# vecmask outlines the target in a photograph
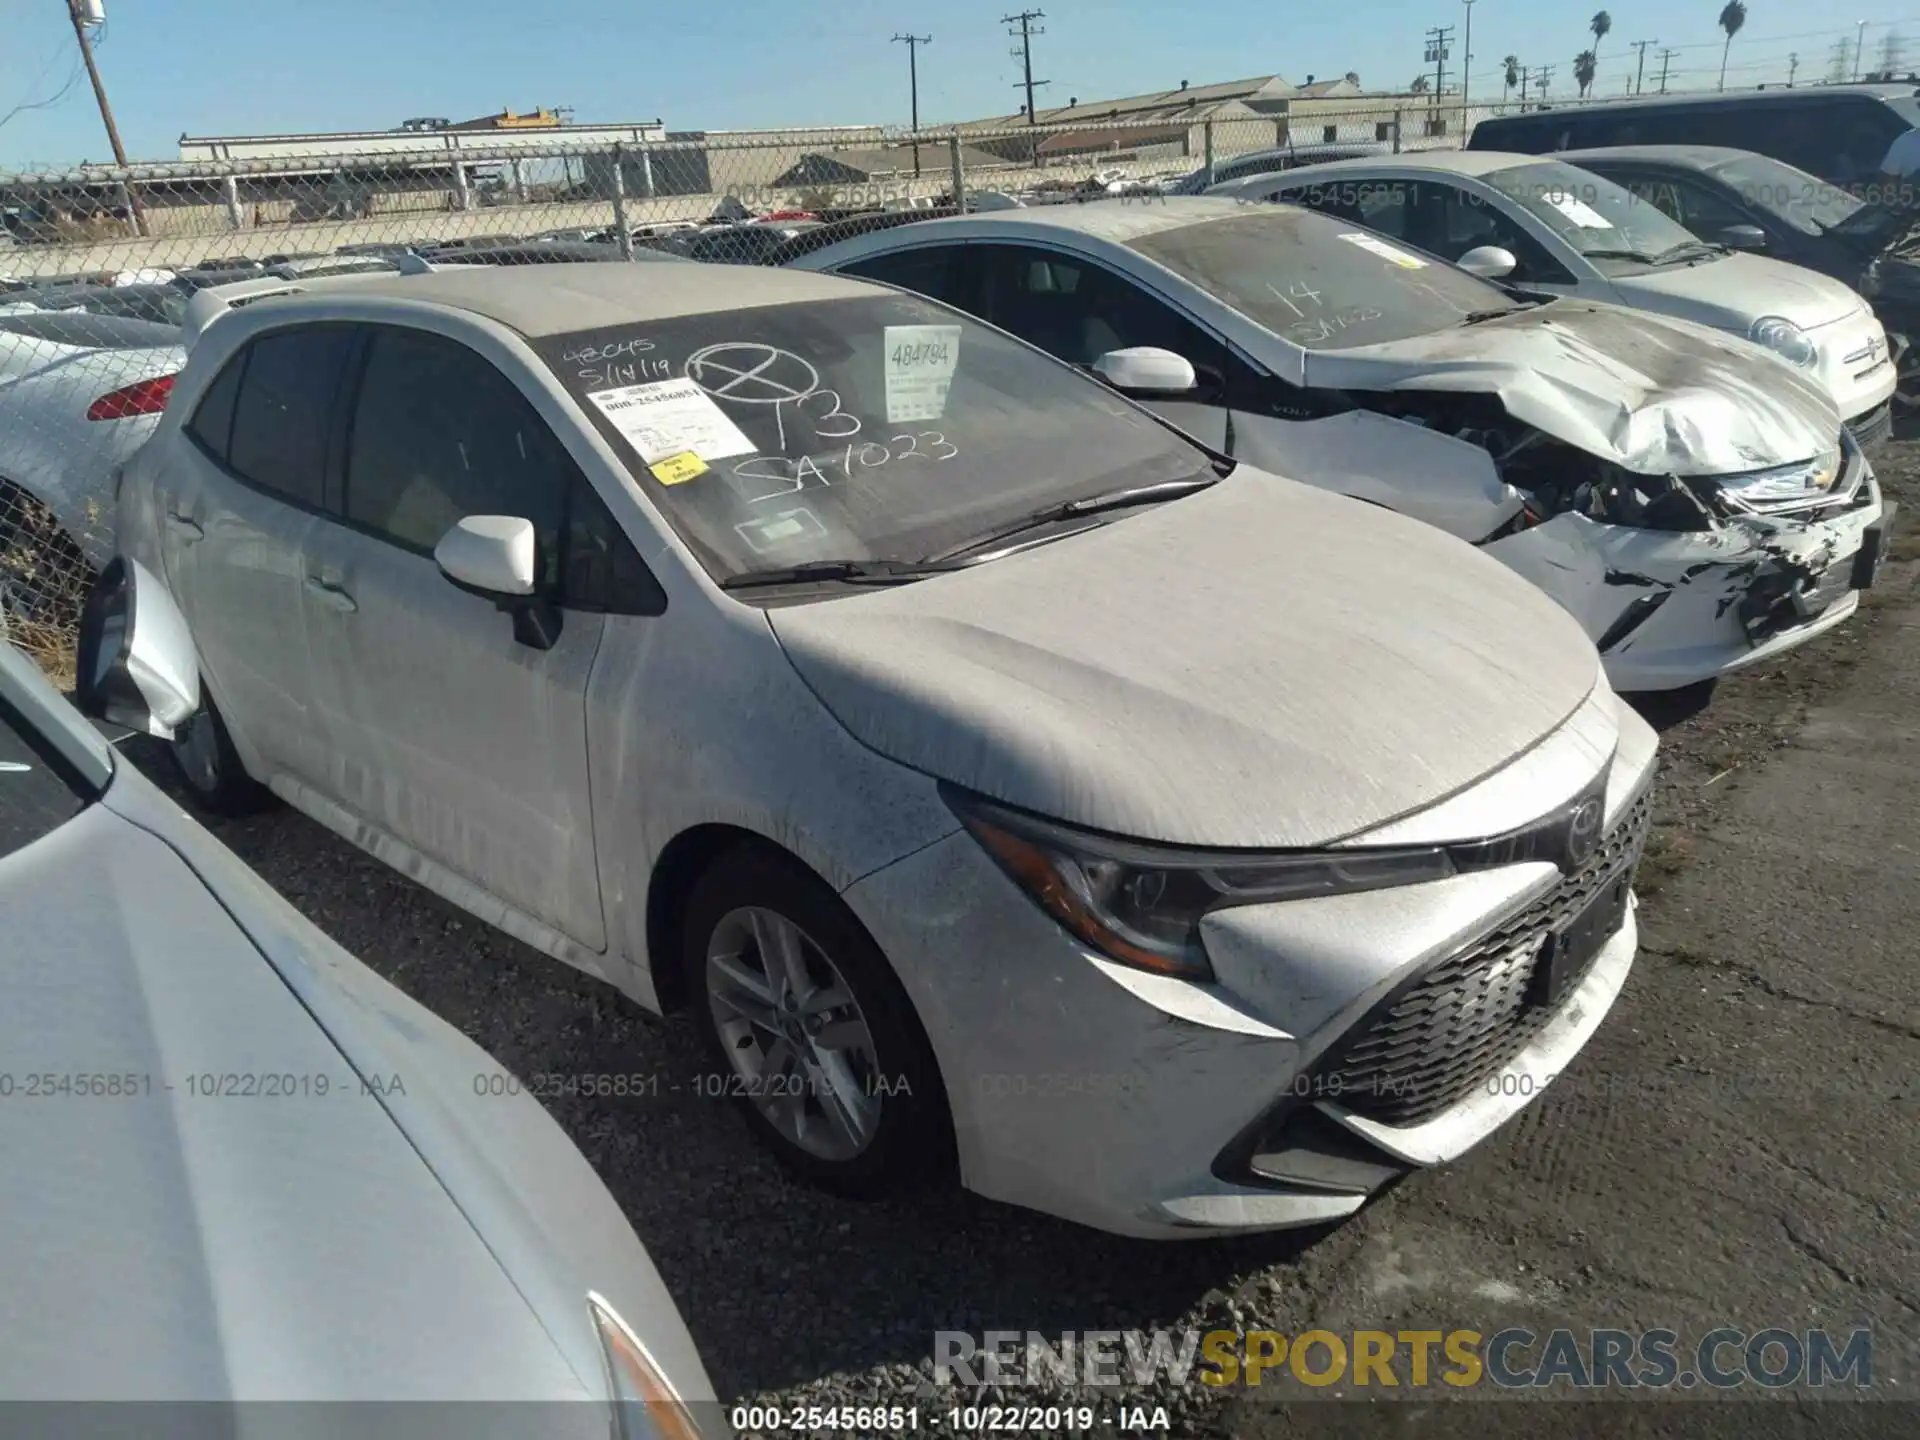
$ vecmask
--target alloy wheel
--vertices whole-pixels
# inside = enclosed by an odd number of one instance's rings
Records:
[[[878,1130],[882,1101],[872,1032],[853,991],[825,951],[793,921],[770,909],[744,906],[725,915],[710,935],[705,969],[708,998],[722,1047],[733,1066],[738,1087],[785,1140],[810,1155],[829,1161],[846,1161],[865,1151]]]

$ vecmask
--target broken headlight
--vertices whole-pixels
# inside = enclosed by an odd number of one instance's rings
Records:
[[[1200,920],[1212,910],[1392,887],[1443,878],[1456,873],[1449,855],[1439,847],[1312,852],[1202,851],[1112,838],[1029,816],[943,784],[941,794],[973,836],[1015,882],[1053,918],[1084,944],[1122,963],[1186,979],[1209,980],[1213,974],[1200,939]]]
[[[1817,363],[1818,353],[1814,343],[1799,326],[1790,320],[1779,316],[1765,316],[1754,321],[1749,332],[1749,338],[1771,350],[1798,368],[1811,368]]]

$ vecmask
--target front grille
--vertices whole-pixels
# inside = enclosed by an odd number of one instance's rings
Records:
[[[1890,401],[1847,422],[1847,426],[1855,441],[1863,449],[1874,447],[1891,438],[1893,425]]]
[[[1530,982],[1546,936],[1579,916],[1588,902],[1637,865],[1652,820],[1650,787],[1630,805],[1583,867],[1536,902],[1466,948],[1437,963],[1377,1007],[1339,1042],[1313,1091],[1353,1113],[1388,1125],[1420,1123],[1453,1106],[1503,1069],[1553,1016],[1553,1009],[1527,1003]],[[1568,994],[1580,977],[1569,979]]]

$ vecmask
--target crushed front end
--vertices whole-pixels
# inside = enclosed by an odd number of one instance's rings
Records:
[[[1504,479],[1526,496],[1526,510],[1486,548],[1552,594],[1582,621],[1602,654],[1611,683],[1621,692],[1669,690],[1706,681],[1783,653],[1846,620],[1875,579],[1898,508],[1884,500],[1870,463],[1850,433],[1841,430],[1835,449],[1806,462],[1716,477],[1642,476],[1529,431],[1511,443],[1485,436]]]

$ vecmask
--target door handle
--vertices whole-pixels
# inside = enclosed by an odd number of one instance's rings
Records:
[[[304,585],[307,591],[311,593],[322,603],[339,613],[351,613],[357,611],[357,603],[347,590],[315,576],[305,576]]]
[[[165,516],[169,525],[189,543],[202,538],[204,534],[202,526],[190,516],[170,511]]]

